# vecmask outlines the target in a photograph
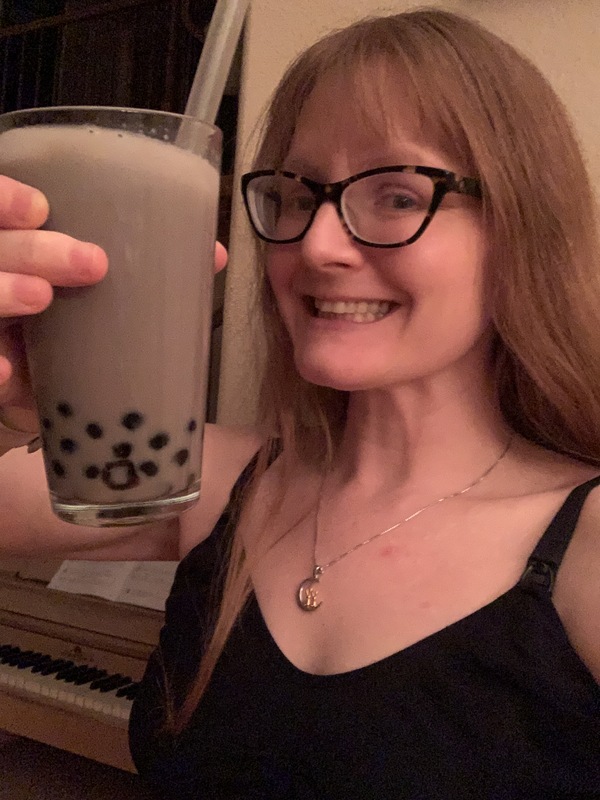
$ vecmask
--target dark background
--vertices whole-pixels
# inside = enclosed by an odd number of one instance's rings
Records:
[[[216,0],[10,0],[0,2],[0,111],[55,105],[115,105],[183,112]],[[237,113],[237,92],[235,86],[226,90],[217,120],[224,133],[223,174],[231,174],[233,167]]]

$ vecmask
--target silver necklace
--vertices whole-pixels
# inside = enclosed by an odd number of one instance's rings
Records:
[[[353,552],[415,518],[426,510],[440,503],[466,493],[485,479],[506,455],[512,443],[511,437],[499,457],[475,480],[464,488],[437,499],[420,508],[408,516],[389,527],[377,533],[337,556],[326,564],[318,564],[316,554],[318,537],[319,515],[323,491],[323,481],[319,494],[315,516],[313,552],[313,561],[314,565],[311,577],[304,579],[298,586],[296,599],[299,607],[304,611],[313,611],[321,606],[322,600],[318,599],[318,585],[325,570],[331,567]]]

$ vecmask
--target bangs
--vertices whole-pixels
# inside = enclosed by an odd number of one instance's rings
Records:
[[[343,102],[352,108],[352,113],[369,136],[390,143],[405,136],[407,129],[414,133],[415,143],[437,150],[462,167],[469,176],[476,177],[474,160],[467,135],[456,111],[455,104],[450,105],[445,99],[453,96],[454,89],[449,86],[440,86],[440,77],[432,70],[414,67],[403,53],[395,53],[393,58],[381,55],[359,63],[345,65],[339,63],[325,75],[321,75],[321,80],[331,77],[345,82],[347,90],[343,95]]]

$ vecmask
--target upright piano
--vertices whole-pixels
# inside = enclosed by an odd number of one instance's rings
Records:
[[[150,653],[157,643],[164,616],[163,612],[50,589],[46,585],[61,561],[0,560],[0,728],[124,770],[135,771],[129,754],[127,728],[132,701]]]

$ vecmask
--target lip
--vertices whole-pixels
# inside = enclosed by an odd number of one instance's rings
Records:
[[[329,296],[304,294],[303,296],[305,300],[312,303],[316,300],[322,302],[334,302],[357,303],[361,302],[374,303],[372,302],[381,303],[386,302],[393,306],[399,305],[396,301],[380,297],[375,297],[357,296],[353,297],[345,295]]]

